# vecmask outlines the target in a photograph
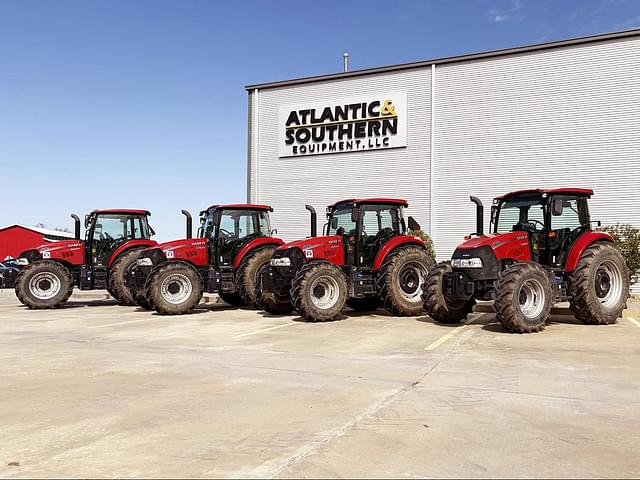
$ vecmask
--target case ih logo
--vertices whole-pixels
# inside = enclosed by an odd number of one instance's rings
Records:
[[[286,157],[348,152],[403,147],[406,147],[406,121],[407,97],[406,92],[396,92],[357,98],[342,99],[323,103],[284,106],[279,108],[279,157]]]

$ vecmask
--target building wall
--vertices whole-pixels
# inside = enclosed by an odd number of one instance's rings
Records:
[[[431,75],[429,67],[416,70],[265,90],[250,94],[249,202],[271,204],[274,209],[272,224],[286,241],[301,238],[309,234],[309,215],[304,208],[305,202],[313,205],[318,212],[319,224],[323,224],[325,206],[347,198],[386,196],[407,199],[411,205],[408,211],[427,231],[429,227],[429,205],[430,108]],[[407,147],[380,151],[370,151],[283,158],[278,158],[278,110],[281,105],[318,102],[328,98],[355,97],[364,93],[382,93],[400,90],[407,91],[408,115]]]
[[[475,228],[475,210],[468,195],[476,195],[486,203],[485,223],[488,227],[489,208],[493,196],[522,188],[570,186],[591,188],[596,192],[590,203],[592,218],[605,224],[628,223],[640,226],[640,97],[640,40],[638,36],[452,63],[436,64],[433,82],[433,119],[431,100],[432,79],[430,67],[270,88],[250,94],[249,200],[274,205],[274,224],[286,240],[308,235],[308,216],[302,205],[310,202],[321,214],[323,206],[342,198],[375,195],[407,198],[411,204],[410,212],[433,237],[439,260],[449,258],[456,245]],[[403,149],[279,159],[277,155],[278,106],[368,93],[400,90],[408,90],[408,147]],[[430,155],[434,154],[434,179],[430,178]],[[431,139],[432,120],[435,134]],[[435,187],[431,198],[430,183]]]
[[[480,197],[488,207],[493,196],[517,189],[541,187],[591,187],[595,192],[590,203],[592,218],[607,224],[619,222],[640,225],[640,87],[640,38],[626,39],[440,66],[436,68],[435,120],[434,241],[440,258],[448,257],[464,236],[475,229],[475,207],[469,200],[470,194]],[[485,208],[487,225],[489,208]]]

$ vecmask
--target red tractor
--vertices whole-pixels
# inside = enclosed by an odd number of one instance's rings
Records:
[[[28,307],[35,309],[56,308],[62,306],[69,298],[75,285],[82,290],[105,289],[122,304],[131,305],[135,303],[124,283],[124,273],[136,261],[139,250],[157,244],[149,238],[155,233],[148,223],[149,212],[145,210],[111,209],[109,210],[95,210],[85,217],[85,240],[81,240],[79,216],[71,215],[75,222],[75,239],[50,243],[24,252],[20,254],[17,263],[24,266],[16,278],[15,292],[19,300]]]
[[[381,304],[390,312],[397,315],[419,315],[423,310],[420,287],[434,261],[428,253],[423,240],[406,234],[407,229],[402,210],[409,205],[405,200],[380,198],[356,200],[345,200],[327,207],[327,222],[324,236],[316,237],[316,212],[310,205],[305,206],[311,213],[311,237],[281,246],[274,253],[269,266],[264,268],[260,275],[259,294],[264,311],[276,314],[289,313],[294,307],[305,321],[328,321],[338,317],[346,305],[357,310],[373,310]],[[409,228],[416,231],[420,226],[409,216]]]
[[[569,301],[576,318],[588,324],[613,324],[622,314],[628,300],[630,279],[624,258],[614,246],[613,239],[609,234],[592,230],[587,201],[593,194],[593,190],[573,188],[518,190],[496,198],[493,203],[491,214],[492,234],[483,234],[483,205],[477,197],[470,197],[477,207],[477,232],[457,247],[450,262],[439,263],[431,272],[423,287],[424,310],[435,320],[442,323],[458,323],[471,311],[476,300],[494,300],[497,317],[507,331],[521,333],[537,332],[543,329],[555,302]]]
[[[216,293],[226,302],[233,305],[256,306],[256,274],[261,267],[268,263],[274,250],[285,242],[273,236],[269,221],[270,206],[245,204],[213,205],[200,213],[201,223],[198,238],[191,238],[191,215],[183,210],[187,218],[187,238],[160,244],[155,247],[140,252],[136,265],[128,277],[128,285],[133,289],[139,305],[154,309],[162,314],[183,314],[193,309],[200,301],[204,292]]]

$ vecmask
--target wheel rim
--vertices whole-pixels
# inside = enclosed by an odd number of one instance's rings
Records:
[[[529,279],[524,282],[521,287],[518,295],[520,307],[522,314],[529,319],[533,319],[539,316],[543,311],[545,303],[545,292],[541,283],[535,279]]]
[[[596,272],[595,285],[595,289],[596,295],[601,304],[606,307],[610,307],[614,306],[618,303],[622,293],[622,274],[618,266],[614,263],[610,261],[604,261],[598,268]]]
[[[192,294],[192,285],[190,280],[183,274],[171,274],[162,281],[161,288],[161,293],[164,300],[172,304],[179,304],[185,301]]]
[[[35,297],[41,300],[48,300],[53,298],[61,291],[61,282],[58,276],[51,272],[41,272],[33,276],[29,282],[29,292]]]
[[[310,294],[312,304],[317,308],[322,309],[328,309],[334,306],[337,302],[339,298],[339,286],[337,280],[329,276],[322,276],[315,279],[312,283],[310,289],[311,296]]]
[[[401,270],[399,274],[399,283],[402,296],[407,300],[415,302],[421,301],[422,286],[426,277],[426,270],[423,265],[415,262],[412,262],[405,265]]]

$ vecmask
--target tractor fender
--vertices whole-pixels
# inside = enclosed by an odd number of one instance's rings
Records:
[[[112,265],[119,256],[128,251],[135,248],[144,248],[151,247],[157,245],[157,242],[150,240],[144,240],[141,239],[137,240],[131,240],[121,245],[113,251],[107,263],[108,268],[111,268]]]
[[[425,243],[419,238],[407,235],[399,235],[392,238],[385,243],[376,254],[373,265],[373,270],[376,271],[380,268],[386,257],[394,250],[400,247],[412,245],[418,246],[426,249]]]
[[[613,243],[614,241],[613,237],[609,234],[604,232],[599,232],[587,231],[579,236],[570,249],[565,265],[565,272],[568,273],[574,271],[581,256],[586,249],[594,243],[599,242],[609,242]]]
[[[243,258],[250,252],[258,248],[268,246],[280,246],[284,244],[284,241],[278,238],[272,237],[261,237],[253,240],[248,243],[242,247],[234,259],[233,264],[233,269],[238,268]]]

